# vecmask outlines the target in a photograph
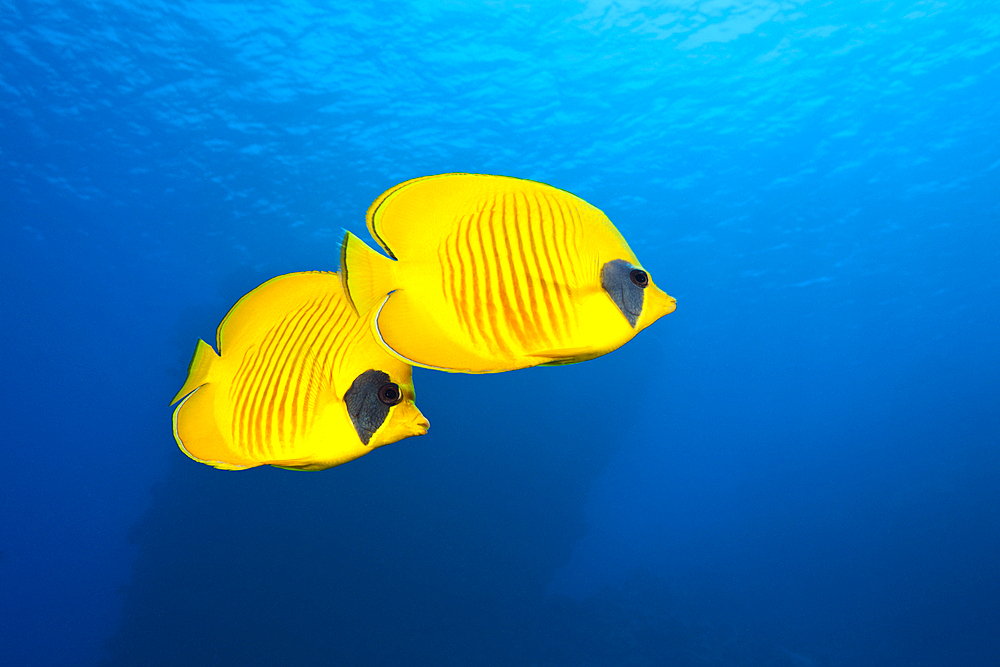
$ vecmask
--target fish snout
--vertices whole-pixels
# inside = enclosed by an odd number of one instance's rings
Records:
[[[673,312],[677,305],[677,299],[676,299],[657,287],[655,294],[656,296],[654,300],[656,307],[654,313],[656,320]]]
[[[430,422],[418,409],[415,416],[409,423],[409,427],[413,434],[414,435],[425,435],[428,431],[430,427]]]
[[[636,330],[644,329],[654,322],[662,317],[671,313],[677,308],[677,299],[676,299],[654,285],[650,285],[646,290],[646,301],[642,306],[643,315]]]

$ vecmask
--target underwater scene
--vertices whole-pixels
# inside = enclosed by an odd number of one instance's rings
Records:
[[[0,485],[0,666],[355,665],[990,667],[1000,661],[1000,11],[988,0],[722,0],[398,1],[0,0],[0,269],[5,377]]]

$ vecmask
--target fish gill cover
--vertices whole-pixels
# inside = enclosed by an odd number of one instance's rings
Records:
[[[0,662],[13,665],[358,664],[992,665],[1000,651],[1000,534],[998,226],[1000,21],[989,1],[821,2],[738,0],[647,2],[69,2],[0,0],[0,274],[3,311],[5,464],[0,473]],[[211,340],[215,325],[238,298],[274,275],[336,268],[343,231],[364,234],[364,210],[380,192],[409,178],[453,171],[500,174],[545,181],[603,209],[680,309],[613,354],[575,366],[473,378],[415,371],[418,401],[435,428],[322,474],[257,469],[232,475],[192,463],[172,443],[167,402],[181,385],[195,339]]]

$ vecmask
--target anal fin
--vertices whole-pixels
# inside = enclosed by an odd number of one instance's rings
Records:
[[[583,347],[577,348],[566,348],[535,351],[530,352],[530,356],[544,359],[538,364],[551,366],[572,364],[592,359],[600,355],[593,350],[594,349]]]

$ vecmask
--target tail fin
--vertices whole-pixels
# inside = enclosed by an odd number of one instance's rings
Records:
[[[347,232],[342,242],[341,251],[340,276],[345,294],[359,316],[367,314],[375,304],[381,302],[386,295],[398,287],[395,283],[394,262],[373,250],[351,232]]]
[[[172,400],[170,406],[176,403],[199,387],[207,383],[209,374],[213,364],[220,358],[210,345],[199,339],[193,356],[189,365],[187,378],[181,389]]]

